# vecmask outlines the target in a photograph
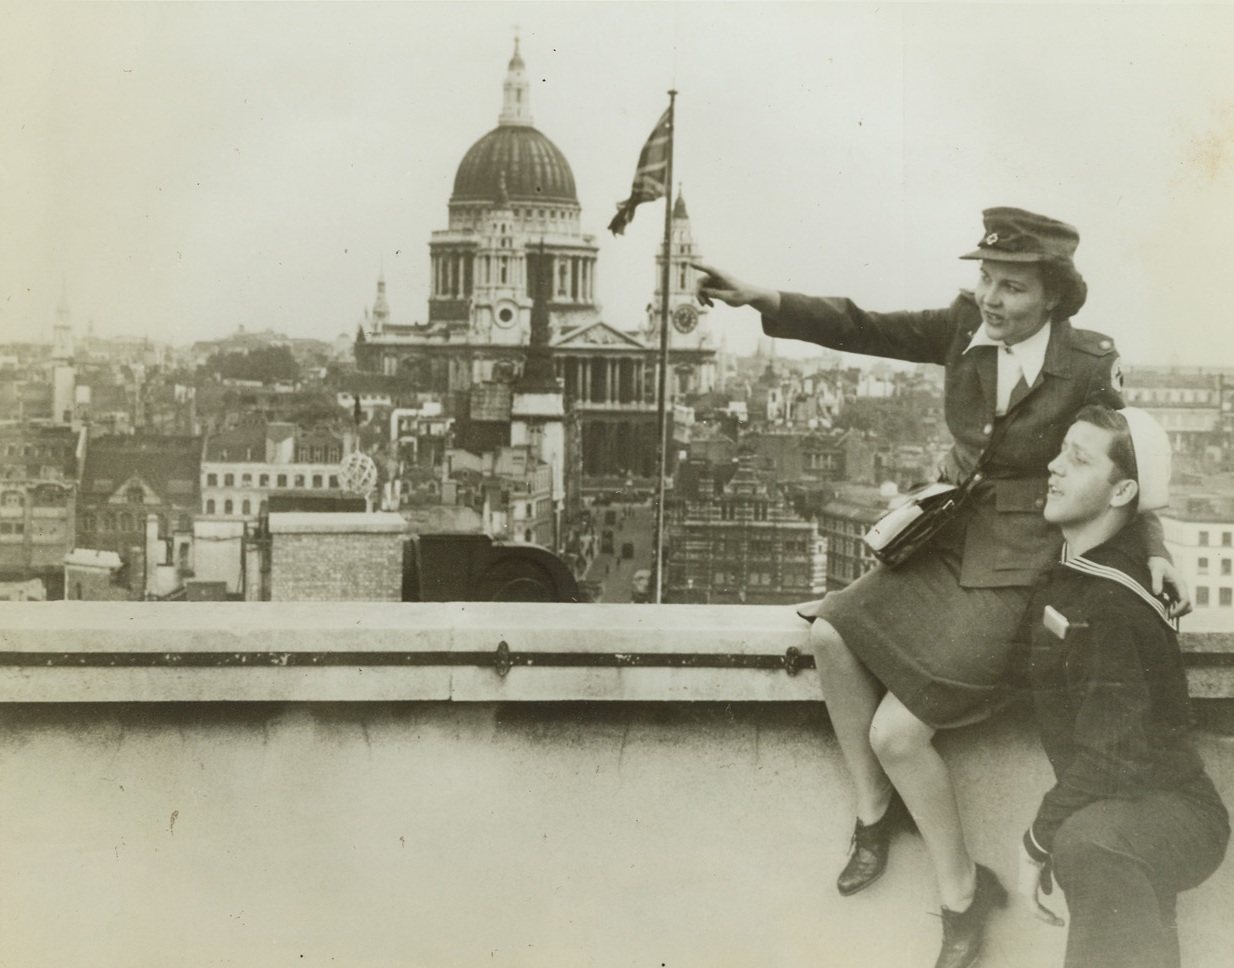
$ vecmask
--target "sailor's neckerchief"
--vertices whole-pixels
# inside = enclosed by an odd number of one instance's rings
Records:
[[[1166,625],[1177,632],[1179,627],[1178,620],[1170,618],[1166,606],[1157,598],[1140,582],[1123,571],[1110,565],[1102,564],[1084,555],[1078,555],[1069,558],[1067,543],[1063,544],[1060,565],[1084,574],[1113,581],[1126,587],[1148,604]]]

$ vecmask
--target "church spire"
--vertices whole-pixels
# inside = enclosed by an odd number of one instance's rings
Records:
[[[67,288],[67,282],[62,279],[62,289],[60,299],[56,309],[56,319],[53,329],[53,358],[58,361],[66,361],[71,360],[74,354],[73,339],[70,310],[68,305]]]
[[[525,66],[520,53],[518,36],[516,35],[514,53],[509,63],[507,76],[503,86],[503,106],[499,119],[499,125],[532,126],[533,122],[530,110],[530,87],[526,74]]]
[[[689,219],[682,191],[681,183],[679,183],[676,200],[674,204],[672,216],[673,220]]]
[[[374,334],[382,334],[385,325],[389,320],[390,312],[386,297],[386,286],[384,278],[384,268],[379,273],[376,297],[372,311],[373,330]]]

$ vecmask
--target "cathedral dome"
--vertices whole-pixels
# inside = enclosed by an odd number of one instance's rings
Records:
[[[573,173],[564,155],[550,139],[529,125],[503,124],[486,134],[468,150],[457,170],[450,202],[525,203],[529,202],[578,204]]]

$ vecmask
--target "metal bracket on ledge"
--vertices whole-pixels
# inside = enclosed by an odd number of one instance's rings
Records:
[[[507,642],[502,639],[497,647],[493,665],[495,671],[498,676],[504,678],[508,673],[513,663],[509,646]]]

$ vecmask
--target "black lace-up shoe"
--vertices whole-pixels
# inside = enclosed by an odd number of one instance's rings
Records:
[[[897,830],[914,830],[915,825],[898,792],[893,790],[891,800],[882,818],[868,825],[857,819],[851,843],[849,860],[837,880],[837,887],[841,895],[850,896],[870,885],[882,875],[886,866],[892,834]]]
[[[934,968],[971,968],[981,956],[986,925],[992,910],[1006,906],[1008,899],[1007,892],[994,873],[979,863],[976,867],[976,886],[972,903],[966,911],[954,912],[944,907],[942,911],[943,933],[942,947]]]

